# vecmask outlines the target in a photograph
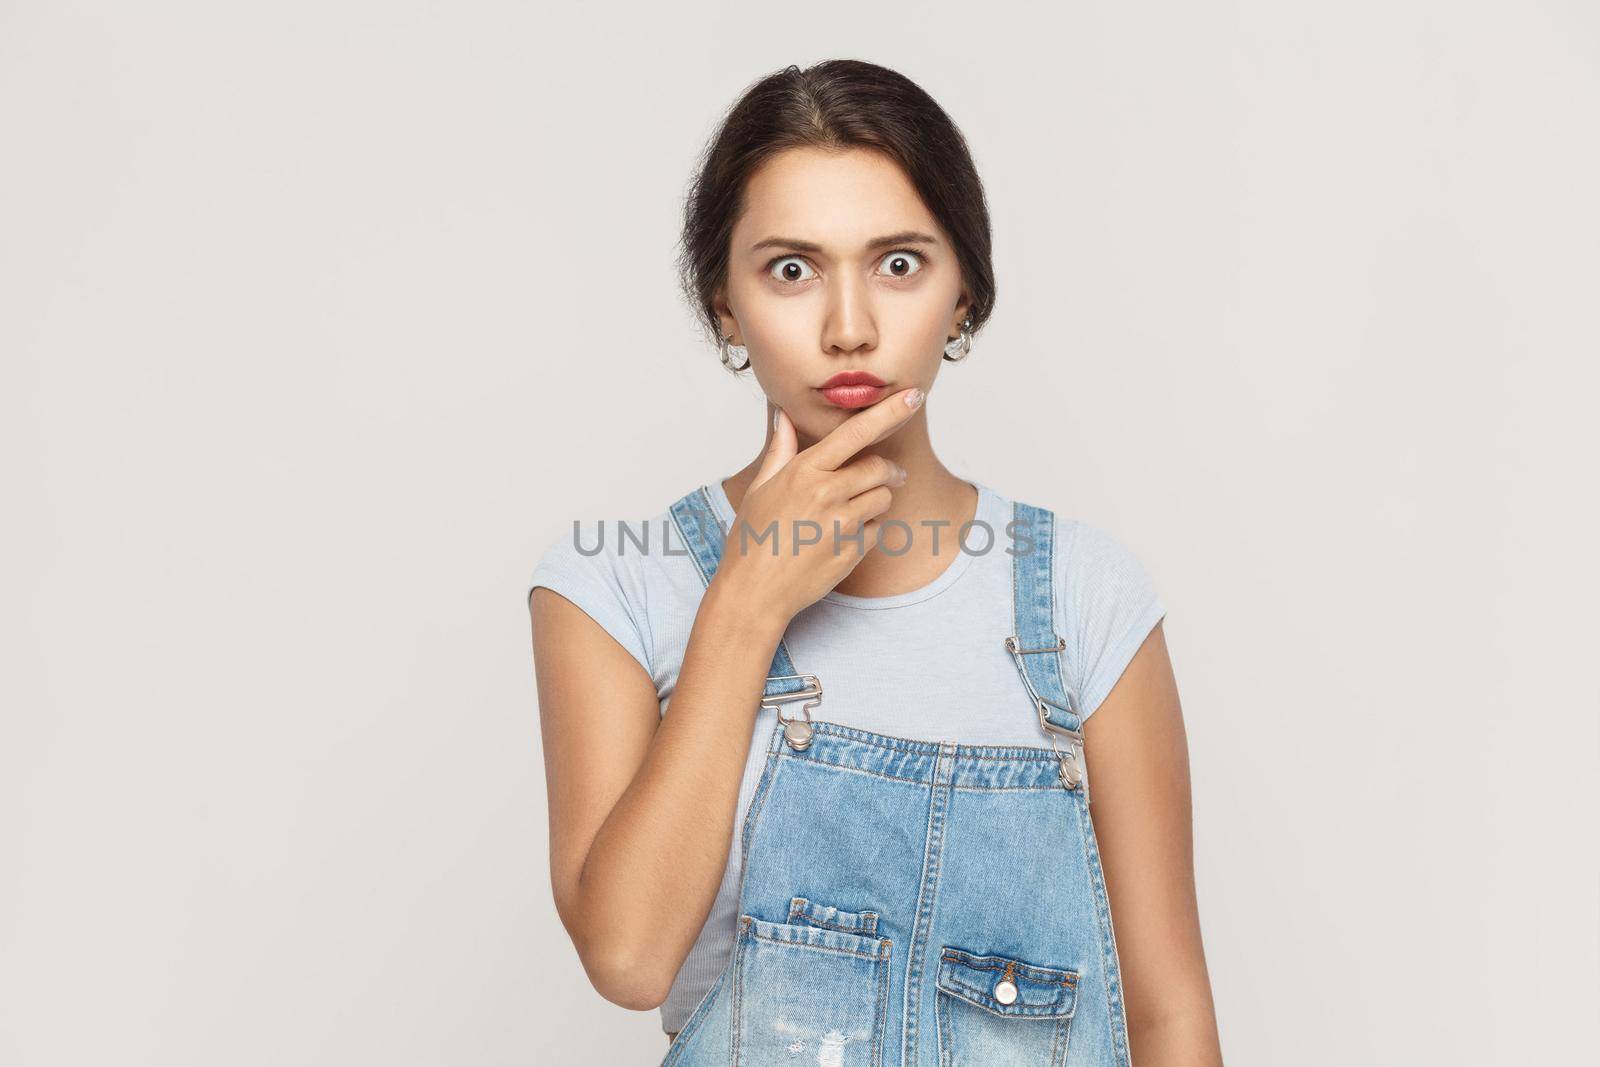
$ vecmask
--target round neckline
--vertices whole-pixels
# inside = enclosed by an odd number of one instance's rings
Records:
[[[902,593],[877,597],[858,596],[831,590],[819,601],[857,609],[877,610],[904,607],[927,600],[946,590],[963,576],[976,558],[975,553],[964,550],[957,544],[955,557],[936,578],[922,586]],[[987,522],[998,538],[1004,527],[1004,520],[996,521],[998,498],[987,485],[967,477],[966,482],[978,492],[978,500],[974,521]],[[736,515],[722,483],[725,479],[715,478],[704,487],[725,530],[732,530]],[[959,535],[959,528],[944,527],[939,530],[941,551]],[[969,535],[969,540],[982,537],[978,535]]]

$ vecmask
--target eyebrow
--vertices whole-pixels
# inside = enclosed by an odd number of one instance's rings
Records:
[[[919,243],[934,245],[938,244],[938,238],[919,231],[908,230],[881,236],[872,239],[866,243],[866,248],[873,249],[895,245]],[[768,247],[792,248],[799,251],[813,253],[822,251],[822,246],[812,242],[791,238],[774,236],[766,238],[752,245],[750,251],[755,252]]]

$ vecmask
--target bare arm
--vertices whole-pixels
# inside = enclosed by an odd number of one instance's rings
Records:
[[[1140,1067],[1221,1067],[1222,1058],[1211,989],[1203,949],[1194,880],[1190,783],[1186,738],[1179,698],[1161,623],[1157,624],[1102,705],[1085,722],[1085,749],[1090,768],[1091,812],[1100,847],[1118,947],[1133,1057]]]
[[[907,474],[882,456],[852,456],[905,423],[921,402],[920,389],[899,391],[850,417],[805,452],[797,452],[797,431],[781,412],[757,476],[738,507],[738,526],[778,533],[769,551],[745,552],[745,538],[730,533],[722,560],[699,604],[668,713],[661,717],[654,684],[632,656],[581,609],[550,589],[533,589],[530,608],[549,801],[552,879],[557,908],[597,992],[619,1005],[643,1011],[661,1005],[711,911],[728,859],[753,722],[778,642],[793,616],[835,586],[859,561],[859,555],[828,550],[821,541],[795,544],[794,521],[859,533],[875,548],[880,516]]]
[[[743,607],[750,600],[727,594],[717,575],[705,594],[691,632],[675,694],[663,718],[652,681],[634,658],[582,610],[548,588],[536,588],[529,600],[548,791],[552,882],[557,910],[598,993],[621,1006],[643,1011],[660,1005],[709,914],[723,875],[732,839],[738,788],[749,747],[752,721],[785,620]]]

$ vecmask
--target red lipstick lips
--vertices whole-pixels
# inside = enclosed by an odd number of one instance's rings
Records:
[[[883,396],[886,388],[885,383],[875,375],[864,371],[845,371],[834,375],[819,387],[819,391],[828,402],[840,408],[853,409],[871,405]]]

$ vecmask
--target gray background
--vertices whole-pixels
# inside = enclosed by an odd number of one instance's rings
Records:
[[[0,5],[0,448],[5,487],[0,852],[0,1060],[21,1064],[652,1063],[666,1048],[654,1015],[612,1007],[591,990],[553,909],[524,579],[573,517],[641,517],[755,454],[761,398],[699,342],[670,275],[680,199],[693,159],[721,112],[754,77],[787,64],[848,55],[899,68],[940,99],[969,137],[993,204],[1000,297],[995,320],[929,402],[937,449],[954,470],[1109,528],[1142,558],[1160,586],[1193,749],[1199,898],[1229,1064],[1580,1063],[1600,1039],[1600,875],[1594,814],[1600,699],[1594,674],[1596,293],[1600,286],[1600,19],[1586,2],[1180,3],[555,7],[397,3],[11,3]]]

